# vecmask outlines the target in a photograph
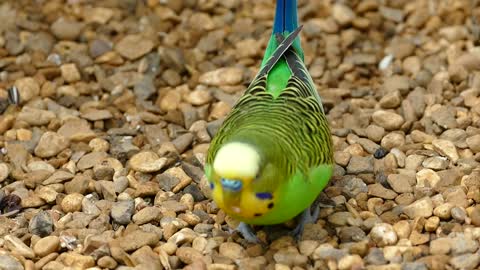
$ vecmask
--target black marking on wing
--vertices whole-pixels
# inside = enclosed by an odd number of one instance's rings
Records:
[[[291,46],[303,27],[304,26],[299,26],[296,30],[289,34],[286,38],[282,40],[270,58],[264,66],[257,75],[256,78],[259,78],[267,74],[268,74],[278,61]]]

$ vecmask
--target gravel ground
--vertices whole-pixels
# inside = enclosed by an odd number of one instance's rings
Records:
[[[272,0],[186,0],[180,1],[136,0],[1,0],[0,8],[0,269],[276,269],[368,269],[377,270],[480,269],[480,60],[479,33],[480,7],[470,0],[371,0],[357,1],[299,0],[303,44],[307,63],[327,109],[335,146],[335,175],[324,193],[336,206],[322,209],[319,222],[307,226],[302,240],[297,243],[283,232],[295,224],[289,223],[272,229],[257,227],[259,237],[269,240],[269,246],[247,244],[237,233],[231,234],[229,228],[237,224],[210,200],[202,168],[209,143],[224,117],[256,73],[269,36],[275,6]],[[14,85],[21,97],[19,106],[8,104],[8,91]]]

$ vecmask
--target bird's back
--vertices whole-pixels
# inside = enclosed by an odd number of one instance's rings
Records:
[[[258,78],[250,86],[242,97],[237,103],[212,142],[215,148],[210,150],[207,162],[211,161],[220,146],[231,141],[244,141],[253,143],[272,156],[280,163],[285,164],[289,175],[293,174],[297,168],[305,172],[311,168],[323,164],[330,164],[332,160],[331,140],[329,127],[321,105],[316,98],[309,94],[305,83],[295,76],[291,76],[286,86],[277,98],[265,90],[267,82],[265,77]]]

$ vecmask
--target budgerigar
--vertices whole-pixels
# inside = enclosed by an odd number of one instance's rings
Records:
[[[331,135],[320,97],[304,63],[304,55],[300,43],[296,0],[277,0],[274,27],[259,72],[244,94],[235,105],[211,142],[206,161],[205,172],[210,184],[214,201],[230,216],[242,222],[237,228],[247,241],[259,242],[250,225],[270,225],[283,223],[300,215],[300,219],[293,233],[296,238],[302,235],[305,223],[317,221],[319,208],[310,209],[312,204],[327,184],[333,172],[333,157]]]

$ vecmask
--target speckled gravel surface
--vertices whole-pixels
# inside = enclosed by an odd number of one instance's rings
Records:
[[[322,209],[319,222],[307,226],[302,240],[298,243],[284,234],[294,223],[269,228],[256,227],[258,236],[269,241],[268,247],[249,244],[228,229],[237,224],[210,200],[202,168],[210,141],[226,114],[256,73],[269,36],[274,12],[274,1],[270,0],[143,0],[2,0],[0,4],[0,263],[0,269],[213,269],[364,269],[381,270],[480,269],[480,27],[480,7],[470,0],[404,0],[300,1],[299,15],[304,26],[302,37],[307,63],[327,109],[335,146],[335,175],[324,193],[335,206]],[[8,104],[8,89],[12,87],[17,88],[21,98],[18,106]]]

